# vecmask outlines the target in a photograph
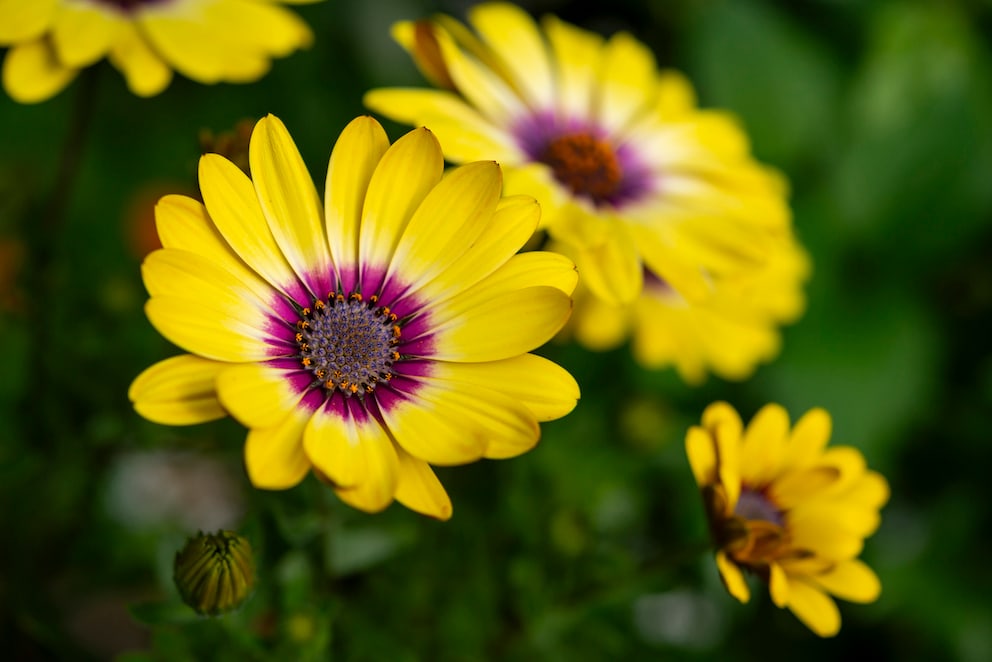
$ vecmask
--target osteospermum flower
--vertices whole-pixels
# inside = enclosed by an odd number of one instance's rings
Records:
[[[278,119],[269,115],[256,125],[248,148],[252,180],[233,163],[213,153],[201,157],[199,175],[204,204],[183,196],[165,196],[157,207],[158,230],[164,248],[147,256],[142,272],[150,297],[145,311],[156,330],[188,352],[150,367],[136,379],[128,393],[138,413],[154,421],[182,426],[231,415],[250,429],[244,449],[248,477],[258,488],[281,489],[296,485],[312,467],[347,503],[369,512],[383,509],[396,499],[413,510],[440,518],[451,516],[450,500],[429,465],[449,465],[519,455],[538,443],[540,422],[563,416],[575,406],[579,389],[571,376],[556,364],[528,352],[550,339],[566,321],[577,276],[573,263],[558,254],[539,252],[515,255],[539,222],[539,207],[531,197],[501,198],[501,168],[493,161],[465,164],[442,177],[443,157],[437,141],[427,129],[416,129],[390,146],[381,126],[369,116],[356,119],[344,129],[331,154],[323,207],[292,138]]]
[[[773,249],[765,263],[734,275],[712,280],[711,294],[699,300],[687,299],[650,270],[644,269],[644,290],[633,303],[623,305],[613,304],[592,295],[581,286],[575,296],[575,308],[568,329],[579,343],[593,350],[602,351],[617,347],[629,338],[635,360],[645,368],[656,369],[673,366],[685,382],[695,385],[701,383],[709,371],[730,381],[747,379],[760,363],[768,361],[778,355],[781,345],[780,325],[797,320],[806,305],[802,287],[809,273],[809,262],[805,253],[794,240],[783,240]]]
[[[131,91],[138,96],[153,96],[164,90],[172,80],[173,70],[201,83],[256,81],[268,71],[273,57],[283,57],[312,42],[312,33],[303,21],[279,4],[305,4],[321,0],[0,0],[0,46],[11,46],[3,64],[2,80],[7,93],[18,102],[31,103],[47,100],[68,85],[79,71],[106,57],[123,74]]]
[[[770,238],[787,230],[791,221],[781,177],[752,160],[746,137],[731,117],[719,112],[697,110],[691,85],[678,73],[657,70],[651,51],[625,32],[606,39],[549,16],[538,27],[528,14],[513,5],[497,3],[475,6],[467,16],[476,33],[445,15],[431,21],[403,22],[394,26],[394,38],[412,54],[421,71],[442,90],[394,88],[373,90],[364,97],[368,107],[398,121],[431,126],[445,147],[445,156],[454,163],[495,157],[504,167],[507,192],[535,195],[543,207],[542,222],[554,240],[571,244],[584,282],[601,299],[630,303],[640,292],[646,267],[686,298],[700,298],[710,292],[709,278],[765,259]]]
[[[703,414],[702,425],[691,427],[686,438],[686,452],[703,498],[717,552],[716,563],[729,593],[742,602],[748,602],[750,592],[742,571],[752,572],[768,583],[771,598],[778,607],[786,607],[819,636],[832,636],[840,630],[840,614],[831,596],[862,603],[876,601],[881,589],[877,575],[858,558],[865,538],[873,533],[880,523],[879,510],[889,498],[888,484],[880,474],[867,469],[863,455],[851,446],[826,448],[831,432],[831,416],[821,408],[808,411],[790,431],[788,414],[779,405],[766,405],[744,430],[738,413],[725,402],[710,405]]]

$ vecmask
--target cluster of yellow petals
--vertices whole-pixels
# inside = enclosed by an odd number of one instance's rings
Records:
[[[705,410],[701,426],[691,427],[686,438],[686,452],[702,494],[717,550],[716,561],[727,590],[743,603],[751,596],[742,571],[750,571],[766,581],[774,604],[788,608],[816,634],[830,637],[840,631],[840,613],[831,595],[850,601],[866,603],[876,600],[882,588],[873,571],[858,558],[865,540],[880,524],[879,509],[888,501],[889,489],[882,475],[867,469],[863,455],[853,447],[826,447],[832,430],[830,417],[823,409],[811,409],[791,429],[787,412],[779,405],[769,405],[760,410],[745,429],[735,409],[719,401]],[[762,504],[768,514],[761,517],[744,507],[742,494]]]

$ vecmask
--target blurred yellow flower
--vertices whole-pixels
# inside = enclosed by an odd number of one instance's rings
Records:
[[[780,176],[751,159],[747,138],[734,119],[723,112],[697,110],[692,86],[678,72],[658,71],[651,51],[624,31],[606,39],[550,16],[543,18],[542,29],[522,10],[510,4],[492,3],[472,7],[468,15],[473,30],[443,14],[430,21],[402,22],[394,26],[394,38],[410,52],[426,78],[443,89],[392,88],[372,90],[364,97],[367,106],[397,121],[429,126],[438,136],[450,161],[457,163],[485,158],[497,159],[504,168],[507,194],[524,193],[537,197],[543,208],[542,223],[555,241],[570,244],[583,281],[596,296],[617,303],[630,303],[641,293],[645,268],[657,275],[683,297],[695,300],[710,294],[710,279],[765,261],[773,241],[790,230],[791,216],[785,201],[786,186]]]
[[[429,465],[449,465],[516,456],[532,448],[540,438],[539,422],[562,417],[575,407],[579,394],[575,380],[561,367],[529,352],[553,337],[567,320],[577,276],[573,263],[556,253],[516,253],[538,225],[540,209],[532,197],[501,198],[502,174],[494,161],[465,164],[442,177],[443,157],[437,141],[427,129],[415,129],[391,146],[381,126],[372,117],[358,117],[344,129],[331,154],[323,205],[289,132],[273,115],[258,122],[249,143],[250,178],[232,162],[214,153],[200,159],[199,178],[204,204],[183,196],[165,196],[155,210],[162,250],[149,254],[141,269],[150,297],[145,311],[156,330],[188,353],[148,367],[132,384],[129,396],[138,412],[153,421],[176,425],[197,423],[231,415],[250,429],[244,449],[248,477],[258,488],[283,489],[298,484],[311,469],[331,483],[341,500],[368,512],[381,511],[395,499],[416,511],[446,520],[452,512],[449,498]]]
[[[581,284],[575,295],[575,309],[567,330],[581,344],[592,350],[603,351],[617,347],[630,337],[634,359],[645,368],[656,369],[673,366],[686,383],[700,385],[709,371],[728,380],[744,380],[751,376],[758,365],[779,355],[781,341],[779,325],[795,321],[806,307],[802,286],[809,274],[809,262],[806,254],[794,240],[783,239],[775,246],[764,264],[731,276],[711,280],[711,293],[704,298],[694,301],[683,297],[652,271],[645,269],[643,291],[634,302],[624,305],[613,304],[592,295]]]
[[[321,0],[0,0],[0,46],[11,46],[3,62],[2,84],[11,98],[23,103],[37,103],[55,95],[71,82],[79,71],[106,57],[124,76],[131,91],[138,96],[153,96],[163,91],[172,80],[173,70],[201,83],[252,82],[267,73],[273,57],[282,57],[312,43],[312,32],[301,19],[278,4],[306,4]]]
[[[831,416],[821,408],[808,411],[791,430],[787,411],[775,404],[764,406],[744,430],[739,414],[727,403],[716,402],[705,409],[701,426],[692,426],[686,436],[686,452],[703,499],[717,551],[715,560],[728,592],[743,603],[751,596],[742,571],[750,571],[768,583],[771,598],[778,607],[787,607],[815,633],[824,637],[836,635],[840,627],[840,612],[830,595],[854,602],[868,603],[877,599],[882,588],[876,574],[858,558],[865,538],[876,530],[880,522],[879,510],[889,499],[889,487],[883,476],[867,469],[863,455],[851,446],[826,448],[831,432]]]

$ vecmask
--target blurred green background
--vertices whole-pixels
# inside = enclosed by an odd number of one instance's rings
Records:
[[[106,62],[46,104],[22,107],[0,94],[0,639],[8,660],[408,660],[807,659],[992,660],[992,573],[987,558],[992,538],[992,82],[992,2],[702,1],[524,2],[534,14],[548,12],[604,34],[627,29],[654,49],[660,64],[688,73],[704,106],[730,109],[741,117],[760,159],[788,173],[798,234],[815,259],[807,315],[786,332],[782,356],[742,385],[711,378],[702,388],[686,388],[671,371],[644,373],[633,364],[626,349],[600,356],[562,345],[544,350],[576,374],[584,395],[574,414],[546,426],[539,448],[519,459],[438,470],[455,504],[452,521],[437,523],[395,506],[375,517],[350,510],[313,479],[286,493],[252,491],[240,465],[244,431],[230,420],[186,429],[153,425],[133,414],[125,394],[140,370],[176,352],[146,323],[139,266],[151,226],[150,205],[163,192],[194,193],[200,131],[220,133],[270,112],[283,119],[321,185],[332,144],[370,87],[422,83],[405,54],[387,36],[392,21],[443,11],[463,17],[467,2],[335,0],[298,9],[317,35],[313,48],[277,62],[257,84],[204,86],[179,78],[158,98],[136,99]],[[685,431],[715,399],[728,399],[748,419],[764,402],[781,401],[795,418],[814,405],[826,407],[835,419],[833,443],[856,445],[890,481],[894,494],[863,556],[883,579],[883,597],[869,606],[841,603],[843,626],[838,638],[821,641],[769,600],[763,587],[744,607],[724,593],[708,551],[703,513],[682,447]],[[179,602],[171,581],[171,559],[189,534],[224,526],[249,536],[260,559],[258,589],[243,609],[220,619],[199,618]],[[80,149],[79,177],[70,189],[57,184],[56,170],[80,90],[95,85],[91,127]],[[51,234],[41,221],[58,204],[67,210],[63,228]],[[393,141],[407,129],[386,123]]]

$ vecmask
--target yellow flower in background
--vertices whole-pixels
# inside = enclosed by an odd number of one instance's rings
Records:
[[[691,85],[679,73],[657,70],[654,57],[646,46],[622,31],[607,40],[548,15],[540,27],[522,10],[510,4],[494,3],[473,7],[467,16],[475,32],[447,15],[430,21],[404,22],[394,25],[394,38],[410,52],[425,76],[442,89],[391,88],[369,91],[365,105],[397,121],[432,127],[451,162],[458,163],[484,158],[496,158],[504,168],[507,192],[534,195],[543,207],[542,223],[554,240],[571,245],[583,282],[600,298],[619,303],[631,302],[641,293],[644,269],[650,270],[682,296],[695,300],[709,295],[712,278],[765,262],[772,243],[789,231],[791,220],[781,176],[753,161],[745,134],[728,114],[697,109]]]
[[[263,76],[270,67],[272,58],[285,56],[312,43],[312,32],[302,20],[279,4],[307,4],[321,0],[0,0],[0,46],[11,46],[3,62],[2,80],[6,92],[21,103],[36,103],[54,96],[70,83],[79,71],[106,57],[124,75],[129,89],[138,96],[153,96],[163,91],[171,81],[174,70],[200,83],[251,82]]]
[[[556,364],[528,352],[552,338],[567,320],[577,276],[573,263],[558,254],[539,252],[515,255],[539,223],[540,208],[531,197],[501,197],[501,168],[493,161],[470,163],[442,175],[443,159],[439,144],[428,129],[415,129],[391,146],[381,126],[370,117],[358,117],[344,129],[331,154],[323,205],[290,134],[276,117],[268,116],[257,123],[248,146],[252,180],[228,159],[209,153],[200,160],[199,178],[204,204],[183,196],[165,196],[157,206],[157,227],[164,248],[149,255],[141,268],[150,297],[145,310],[154,328],[188,353],[162,361],[139,375],[128,393],[137,411],[152,421],[176,425],[199,423],[230,415],[250,429],[244,449],[248,477],[257,488],[282,489],[298,484],[311,469],[330,483],[343,501],[368,512],[381,511],[395,499],[416,511],[442,519],[451,516],[450,500],[429,465],[450,465],[520,455],[539,442],[539,422],[561,417],[573,409],[579,394],[574,378]]]
[[[648,370],[673,366],[685,382],[695,386],[704,381],[708,371],[728,380],[748,379],[760,363],[770,361],[779,354],[781,343],[780,324],[794,322],[806,308],[802,286],[810,272],[807,255],[794,240],[782,240],[775,246],[764,264],[732,276],[712,281],[712,294],[697,301],[686,299],[651,271],[645,270],[643,291],[633,303],[624,305],[613,304],[591,295],[581,284],[575,295],[575,308],[567,330],[583,346],[598,351],[613,349],[629,338],[634,359]]]
[[[835,635],[840,629],[840,613],[831,596],[865,604],[877,599],[882,588],[876,574],[858,558],[865,538],[875,532],[880,522],[879,509],[888,501],[889,487],[883,476],[867,469],[863,455],[852,447],[826,447],[831,433],[831,416],[821,408],[808,411],[791,430],[787,412],[779,405],[768,405],[757,413],[745,430],[737,412],[725,402],[711,404],[704,413],[701,426],[692,426],[686,436],[686,449],[695,479],[701,490],[717,553],[716,562],[728,592],[743,603],[751,596],[742,571],[752,572],[768,583],[771,598],[778,607],[788,607],[810,630],[823,637]]]

